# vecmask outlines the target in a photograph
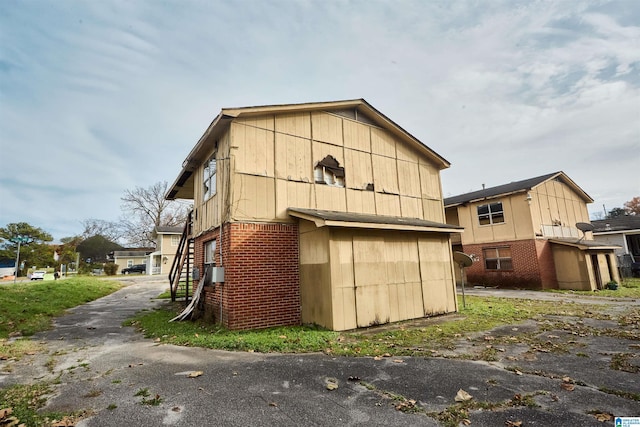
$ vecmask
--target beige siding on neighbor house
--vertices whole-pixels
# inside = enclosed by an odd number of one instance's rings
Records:
[[[530,192],[532,199],[532,207],[531,212],[533,227],[536,233],[542,233],[542,226],[548,226],[556,224],[560,224],[565,227],[575,228],[576,222],[589,222],[589,216],[586,202],[566,184],[555,180],[551,180],[533,188]]]
[[[585,257],[585,253],[573,247],[556,245],[553,249],[553,255],[559,289],[574,290],[592,290],[591,284],[594,279],[592,268],[589,264],[589,259]]]
[[[465,228],[462,238],[463,244],[482,243],[486,243],[496,241],[503,241],[527,239],[535,238],[531,220],[530,206],[526,200],[526,193],[518,193],[514,195],[501,197],[483,201],[471,203],[465,206],[458,206],[458,218],[461,226]],[[491,225],[480,225],[477,212],[478,205],[495,203],[501,201],[504,214],[504,222]]]

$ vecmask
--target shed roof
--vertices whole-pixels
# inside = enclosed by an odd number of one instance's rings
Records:
[[[640,231],[640,216],[636,215],[627,215],[608,219],[591,221],[595,228],[592,233],[597,234],[618,233],[628,231]]]
[[[182,234],[183,228],[185,227],[175,226],[157,226],[153,231],[157,234]]]
[[[592,203],[593,199],[584,191],[562,171],[559,171],[536,177],[488,188],[451,197],[445,198],[444,203],[445,207],[449,207],[461,205],[472,202],[484,200],[527,191],[545,182],[555,179],[557,179],[569,186],[587,203]]]
[[[272,105],[236,108],[223,108],[212,122],[183,162],[182,169],[166,194],[166,198],[172,200],[177,198],[188,199],[193,199],[193,173],[206,159],[211,147],[207,142],[214,141],[223,134],[235,118],[257,116],[268,114],[286,114],[315,111],[324,111],[333,113],[356,120],[361,116],[366,117],[365,123],[372,124],[386,130],[415,148],[432,161],[441,169],[449,168],[450,164],[447,160],[428,147],[397,124],[376,109],[363,99],[295,104]]]
[[[615,250],[621,247],[617,245],[604,244],[600,242],[592,240],[586,240],[582,239],[578,240],[569,238],[554,238],[552,239],[548,239],[550,243],[558,244],[566,246],[570,246],[575,247],[581,250]]]
[[[358,228],[381,229],[404,231],[424,231],[454,233],[461,233],[464,229],[463,227],[435,222],[416,218],[411,218],[354,213],[298,208],[289,208],[288,213],[292,216],[314,222],[317,227],[329,226]]]

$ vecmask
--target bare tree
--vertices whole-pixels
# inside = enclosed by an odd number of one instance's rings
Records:
[[[117,222],[107,221],[99,219],[86,219],[81,222],[84,228],[81,236],[83,240],[98,235],[102,236],[113,242],[118,242],[123,236],[123,227]]]
[[[136,187],[132,190],[126,190],[122,200],[121,208],[124,215],[121,222],[124,232],[124,237],[131,246],[154,246],[155,242],[152,236],[154,228],[158,226],[180,226],[185,224],[187,214],[190,209],[190,204],[185,202],[166,200],[165,196],[168,183],[165,181],[156,183],[147,188]]]

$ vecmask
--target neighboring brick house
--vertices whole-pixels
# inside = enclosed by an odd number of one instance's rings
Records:
[[[450,164],[362,99],[344,101],[222,109],[187,157],[180,172],[166,198],[193,200],[191,235],[195,254],[193,263],[202,277],[205,316],[234,330],[311,322],[337,331],[457,311],[450,234],[460,232],[460,227],[445,225],[439,172]]]
[[[589,222],[587,204],[594,201],[562,171],[549,174],[444,199],[447,223],[463,226],[465,232],[454,240],[454,250],[460,250],[472,256],[477,261],[466,270],[468,282],[493,286],[541,289],[565,289],[588,290],[602,289],[610,280],[619,281],[616,259],[614,255],[615,246],[594,241],[590,232],[582,233],[575,224]]]

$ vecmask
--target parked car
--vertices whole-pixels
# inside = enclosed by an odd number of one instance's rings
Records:
[[[36,271],[32,272],[30,279],[33,280],[44,280],[44,277],[46,272],[44,271]]]
[[[122,274],[141,273],[145,273],[146,271],[146,265],[144,264],[139,264],[137,265],[133,265],[130,267],[122,269],[121,272]]]

